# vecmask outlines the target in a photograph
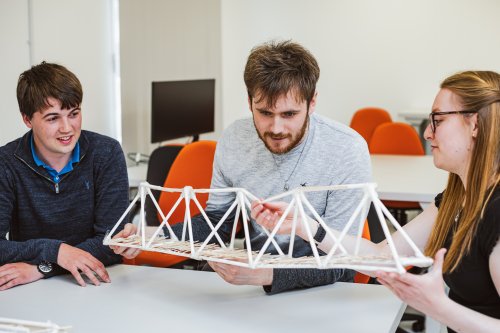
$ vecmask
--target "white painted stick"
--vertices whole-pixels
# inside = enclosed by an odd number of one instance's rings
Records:
[[[166,216],[163,216],[163,212],[162,212],[160,207],[158,206],[157,205],[157,209],[161,214],[162,218],[162,222],[161,222],[159,227],[158,227],[148,243],[148,247],[150,246],[153,241],[157,236],[164,226],[167,226],[167,230],[168,229],[170,234],[170,238],[172,238],[175,240],[179,240],[171,228],[169,223],[168,221],[175,210],[183,199],[184,198],[184,194],[182,192],[181,194],[170,210]]]
[[[150,189],[148,187],[148,192],[153,203],[157,210],[157,211],[162,219],[162,221],[167,219],[163,213],[163,212],[159,206],[159,205]],[[170,238],[172,238],[176,240],[178,240],[177,236],[175,234],[172,229],[170,225],[170,223],[164,223],[167,228],[169,232]],[[152,238],[151,239],[154,239],[158,234],[161,229],[161,227],[155,231],[155,232]],[[176,208],[180,201],[180,198],[178,202],[172,206]],[[149,247],[151,240],[150,240],[147,246]]]
[[[231,236],[230,245],[230,249],[233,249],[234,247],[237,229],[239,216],[240,216],[240,206],[238,205],[237,204],[235,216],[234,218],[232,231]],[[234,201],[234,203],[237,203],[237,201]]]
[[[278,254],[283,255],[285,255],[284,254],[281,248],[274,238],[272,238],[271,241],[276,250],[277,250]],[[245,195],[242,196],[249,211],[251,211],[251,204]],[[270,234],[266,228],[261,227],[261,228],[268,238]],[[251,219],[250,220],[251,222]]]
[[[219,243],[219,245],[223,248],[227,247],[225,245],[225,244],[220,237],[209,218],[206,214],[206,213],[197,199],[195,195],[193,195],[192,199],[199,210],[203,217],[214,234]]]
[[[267,249],[271,243],[282,224],[292,207],[295,201],[295,197],[287,207],[270,234],[267,239],[266,241],[260,250],[255,260],[256,265],[260,259]],[[282,252],[281,255],[285,255]],[[264,227],[261,229],[265,229]]]
[[[326,258],[326,261],[328,261],[336,251],[338,247],[342,245],[342,241],[353,223],[358,215],[360,214],[362,208],[365,204],[366,199],[364,196],[363,198],[355,209],[348,222],[345,226],[341,232],[339,236],[335,241]]]
[[[418,247],[415,244],[404,230],[395,219],[389,211],[378,198],[375,198],[379,206],[392,224],[396,229],[396,230],[400,232],[403,237],[413,250],[416,256],[419,257],[425,257]]]
[[[333,241],[339,244],[338,247],[341,252],[345,254],[347,253],[347,251],[344,247],[338,240],[334,233],[330,230],[330,228],[326,223],[319,215],[315,210],[314,208],[307,199],[303,193],[302,192],[300,196],[302,200],[302,201],[313,215],[313,216],[319,224],[323,226],[327,233],[327,235],[333,239]],[[309,226],[308,222],[306,226]]]
[[[249,232],[248,222],[248,218],[247,213],[245,208],[245,204],[243,198],[243,194],[242,192],[238,192],[237,196],[237,200],[239,200],[239,204],[242,215],[242,218],[245,236],[246,248],[247,246],[248,263],[251,267],[255,267],[253,264],[253,260],[252,251]]]
[[[385,220],[382,213],[378,202],[376,202],[377,195],[374,189],[370,187],[369,191],[378,217],[380,222],[389,247],[392,255],[395,261],[395,265],[400,273],[406,272],[400,261],[398,253],[389,231]]]
[[[312,233],[310,229],[309,223],[307,223],[307,216],[305,213],[302,203],[300,193],[299,191],[298,191],[294,193],[294,198],[296,201],[301,218],[301,223],[304,225],[306,232],[314,257],[316,259],[319,269],[320,267],[321,269],[322,265],[320,258]]]
[[[107,245],[108,242],[111,241],[111,238],[114,233],[118,227],[122,222],[127,215],[128,215],[130,211],[134,206],[137,201],[140,197],[140,193],[137,193],[137,194],[125,211],[121,216],[117,223],[115,224],[111,230],[107,235],[104,240],[104,245]]]
[[[289,258],[293,258],[293,254],[294,244],[296,233],[297,222],[298,214],[298,207],[295,203],[294,206],[294,210],[292,223],[292,227],[290,236],[290,240],[289,247],[288,256]],[[292,205],[292,203],[289,204]]]
[[[235,200],[214,228],[202,244],[198,252],[199,256],[203,250],[208,243],[217,232],[217,231],[220,227],[226,220],[229,215],[234,209],[237,204],[237,200],[236,202]],[[223,248],[227,247],[224,244]]]

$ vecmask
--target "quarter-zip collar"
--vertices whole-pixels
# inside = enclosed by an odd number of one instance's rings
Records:
[[[32,130],[29,130],[19,141],[18,145],[13,155],[25,164],[37,174],[42,177],[46,179],[50,182],[54,184],[55,192],[59,194],[59,183],[55,182],[50,176],[47,170],[44,169],[43,166],[38,166],[34,160],[31,150],[31,143]],[[82,129],[80,137],[78,142],[80,147],[80,151],[78,163],[73,166],[76,168],[83,158],[84,158],[89,147],[89,142],[86,133]],[[59,181],[60,182],[70,174],[68,173],[63,175]]]

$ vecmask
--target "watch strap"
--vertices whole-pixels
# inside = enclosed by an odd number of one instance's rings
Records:
[[[44,276],[44,278],[48,277],[52,275],[53,268],[54,268],[52,263],[45,261],[41,261],[37,266],[38,271]]]
[[[322,242],[326,235],[326,231],[321,224],[320,224],[316,232],[316,233],[313,238],[315,242],[319,244],[320,243]]]

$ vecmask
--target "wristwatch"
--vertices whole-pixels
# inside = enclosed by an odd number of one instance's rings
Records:
[[[52,263],[45,261],[41,261],[37,266],[38,271],[45,277],[46,276],[53,270],[53,266]]]
[[[322,242],[326,235],[326,230],[322,227],[324,226],[320,225],[319,226],[316,233],[313,238],[316,243],[318,244]]]

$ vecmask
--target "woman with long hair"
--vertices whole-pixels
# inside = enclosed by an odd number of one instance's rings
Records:
[[[489,71],[466,71],[451,76],[444,80],[434,102],[428,125],[424,134],[431,146],[435,166],[450,173],[445,190],[436,196],[434,204],[429,205],[423,212],[404,227],[409,236],[426,255],[435,257],[433,268],[425,275],[402,274],[382,272],[376,272],[377,279],[409,305],[448,326],[449,332],[500,332],[500,102],[500,74]],[[260,225],[273,229],[287,204],[253,202],[252,207],[252,216]],[[359,254],[380,254],[391,253],[386,241],[376,244],[363,239]],[[409,255],[413,252],[398,231],[392,235],[399,253]],[[333,240],[326,236],[317,246],[326,252],[333,246]],[[289,233],[292,223],[292,216],[287,216],[280,229],[279,233]],[[355,238],[347,236],[342,243],[346,249],[354,249]],[[308,222],[313,233],[322,227],[315,221],[309,218]],[[297,235],[307,240],[306,233],[298,222]],[[450,289],[448,298],[444,292],[443,279]]]

